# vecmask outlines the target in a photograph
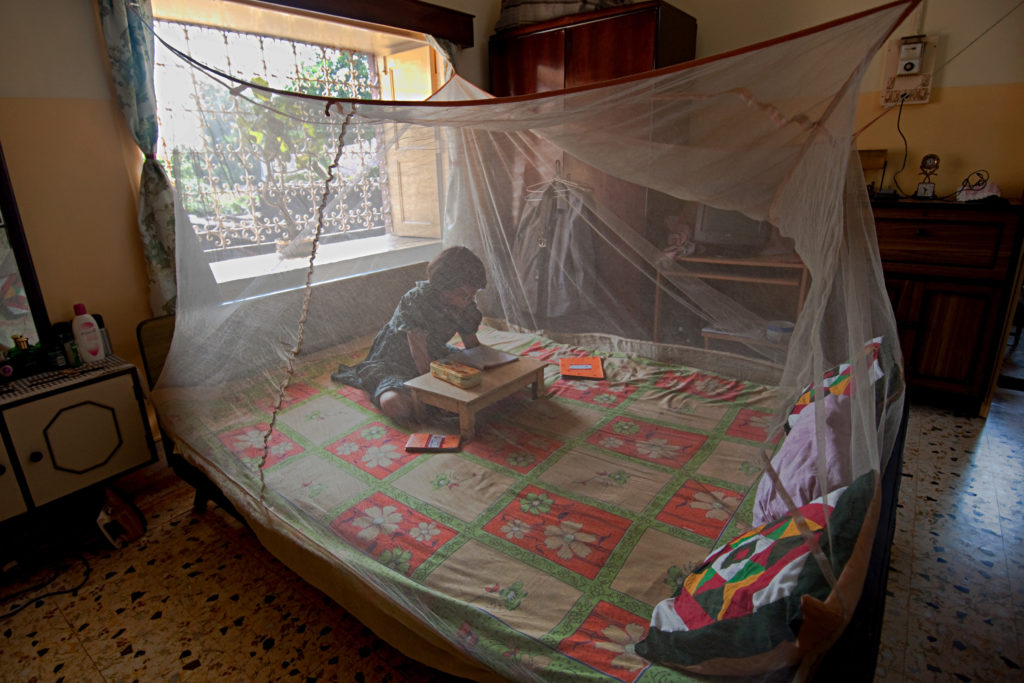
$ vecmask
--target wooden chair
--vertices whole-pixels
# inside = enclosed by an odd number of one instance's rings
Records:
[[[143,368],[149,391],[154,388],[163,369],[170,347],[171,340],[173,336],[175,315],[166,315],[145,320],[138,324],[136,331],[136,336],[142,359]],[[168,437],[164,429],[160,427],[161,442],[165,453],[168,457],[174,452],[174,441]],[[159,416],[157,418],[159,428]]]

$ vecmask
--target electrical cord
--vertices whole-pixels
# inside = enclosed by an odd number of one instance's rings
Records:
[[[938,201],[948,201],[957,197],[962,190],[980,190],[987,186],[989,178],[989,172],[985,169],[977,169],[966,176],[962,181],[959,188],[955,191],[949,194],[937,198]],[[978,180],[971,181],[975,176]]]
[[[21,596],[44,588],[49,585],[56,579],[59,574],[59,567],[53,567],[53,575],[48,579],[36,585],[25,588],[8,595],[0,596],[0,604],[12,601]]]
[[[973,189],[982,189],[987,185],[989,178],[989,172],[985,169],[977,169],[964,178],[957,190],[944,196],[931,198],[935,201],[948,201],[955,198],[962,190]],[[901,121],[903,105],[909,94],[904,92],[901,96],[897,116],[896,129],[903,142],[904,150],[902,165],[893,175],[893,184],[898,194],[905,198],[913,198],[917,194],[908,194],[899,186],[898,175],[905,169],[908,159],[909,152],[908,141],[901,128]],[[977,177],[976,181],[971,179]]]
[[[19,613],[30,605],[36,604],[45,599],[59,595],[75,593],[85,586],[92,572],[91,566],[83,554],[78,553],[78,559],[84,564],[84,573],[80,582],[74,587],[62,590],[54,591],[32,597],[21,605],[16,605],[12,610],[0,615],[1,622]],[[0,598],[0,604],[5,604],[22,596],[44,588],[52,584],[60,574],[60,566],[54,568],[53,576],[40,584],[19,591],[11,595]]]
[[[907,163],[909,151],[908,141],[901,128],[901,121],[903,106],[909,94],[905,92],[901,94],[896,124],[897,131],[903,141],[904,151],[903,159],[901,167],[893,175],[893,182],[898,194],[906,198],[911,196],[903,191],[898,182],[898,176],[905,168]]]

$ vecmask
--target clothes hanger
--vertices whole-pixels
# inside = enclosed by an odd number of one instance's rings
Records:
[[[527,187],[526,192],[528,197],[543,194],[549,187],[554,187],[556,195],[567,195],[574,191],[583,192],[590,192],[591,188],[578,182],[572,181],[570,177],[562,175],[562,166],[560,160],[555,160],[555,174],[553,178]]]

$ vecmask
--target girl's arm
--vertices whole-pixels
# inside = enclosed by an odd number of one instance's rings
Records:
[[[466,335],[460,335],[464,344],[465,348],[471,348],[481,345],[477,337],[476,333]]]
[[[431,360],[427,351],[427,335],[416,331],[407,331],[407,336],[410,352],[418,371],[422,374],[430,371],[430,364]]]

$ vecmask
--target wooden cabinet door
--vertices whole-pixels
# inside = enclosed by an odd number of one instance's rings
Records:
[[[910,321],[913,303],[912,299],[913,285],[911,280],[886,276],[885,281],[886,289],[894,314],[898,330],[900,347],[905,359],[911,355],[916,329]]]
[[[609,18],[604,21],[585,23],[565,30],[565,87],[583,85],[649,71],[655,68],[655,46],[657,31],[657,11],[653,9]]]
[[[909,319],[911,313],[910,308],[912,304],[910,295],[912,282],[906,279],[891,277],[885,277],[885,286],[897,324],[901,324],[905,322]]]
[[[498,97],[520,95],[556,90],[564,88],[565,58],[565,30],[553,30],[504,39],[492,38],[490,45],[490,60],[491,92]]]
[[[496,97],[521,95],[589,84],[639,73],[694,59],[697,23],[693,17],[667,3],[650,1],[576,14],[496,33],[489,40],[490,90]]]
[[[990,374],[992,335],[997,326],[999,293],[989,286],[955,282],[950,283],[922,281],[912,284],[910,312],[904,327],[911,340],[908,348],[904,348],[906,372],[911,385],[916,388],[929,388],[977,397],[984,395]]]
[[[3,414],[34,504],[38,506],[149,462],[153,458],[147,426],[143,421],[132,376],[122,374],[9,408]]]
[[[13,517],[24,512],[28,509],[21,492],[10,457],[2,440],[0,440],[0,521]]]

